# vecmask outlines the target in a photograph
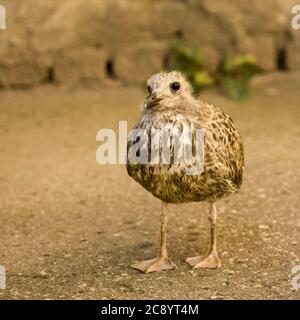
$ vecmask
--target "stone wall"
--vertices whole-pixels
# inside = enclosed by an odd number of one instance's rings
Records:
[[[107,84],[118,82],[126,84],[138,83],[145,80],[149,75],[163,68],[169,43],[175,35],[180,35],[189,43],[194,43],[200,46],[208,58],[209,68],[215,69],[224,56],[241,53],[253,53],[257,58],[260,65],[267,71],[279,69],[300,69],[300,31],[291,31],[291,8],[294,0],[254,0],[250,1],[234,0],[219,1],[215,0],[49,0],[45,1],[35,0],[0,0],[0,4],[6,6],[7,16],[7,30],[0,30],[0,87],[31,87],[44,82],[73,83],[88,81],[96,81]]]

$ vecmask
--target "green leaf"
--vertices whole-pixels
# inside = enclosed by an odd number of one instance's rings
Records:
[[[195,88],[199,89],[213,86],[215,83],[215,81],[213,77],[209,75],[207,71],[199,71],[201,72],[196,72],[193,77],[193,81]]]
[[[239,101],[242,101],[249,97],[251,92],[248,84],[246,81],[233,79],[229,78],[227,78],[223,80],[222,84],[222,88],[226,95],[228,95],[231,99]]]
[[[236,57],[230,57],[224,60],[219,69],[219,73],[222,75],[229,76],[237,78],[241,78],[246,80],[250,80],[254,75],[260,72],[261,72],[261,70],[257,64],[255,57],[252,55],[240,55]]]

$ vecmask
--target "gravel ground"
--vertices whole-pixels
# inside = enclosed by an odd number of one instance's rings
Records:
[[[101,166],[96,164],[95,153],[99,143],[95,141],[96,132],[101,128],[117,128],[119,120],[128,120],[132,126],[138,116],[138,104],[142,101],[143,93],[137,88],[117,88],[108,89],[42,87],[34,90],[0,92],[0,262],[7,270],[7,289],[0,291],[0,299],[108,299],[292,299],[300,299],[300,292],[291,287],[292,266],[300,263],[299,171],[300,145],[300,74],[276,74],[256,79],[253,97],[244,103],[232,102],[213,91],[204,93],[203,98],[221,107],[231,115],[244,137],[246,157],[246,169],[243,187],[239,193],[219,202],[219,249],[223,262],[221,270],[193,270],[183,261],[186,257],[206,252],[209,246],[208,203],[198,203],[170,206],[169,254],[179,268],[175,271],[144,275],[127,267],[134,260],[152,258],[157,254],[160,234],[159,217],[161,203],[127,176],[124,166],[119,165]]]

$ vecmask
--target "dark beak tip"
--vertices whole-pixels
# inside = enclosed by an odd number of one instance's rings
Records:
[[[150,109],[158,105],[161,100],[163,100],[163,99],[156,96],[154,97],[156,98],[152,97],[151,97],[147,105],[147,109]]]

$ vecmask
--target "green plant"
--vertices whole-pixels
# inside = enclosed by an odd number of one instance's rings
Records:
[[[188,79],[193,85],[195,90],[200,90],[207,87],[214,85],[215,81],[213,77],[205,70],[206,66],[205,60],[204,56],[197,46],[187,46],[180,38],[176,38],[171,44],[170,48],[171,60],[173,63],[172,67],[184,73]]]
[[[250,95],[250,88],[249,81],[254,75],[261,71],[257,64],[255,57],[251,55],[242,55],[234,57],[225,58],[218,69],[213,75],[207,69],[204,56],[200,49],[196,45],[190,46],[186,45],[181,38],[177,38],[172,41],[170,48],[170,68],[178,70],[184,73],[193,86],[195,90],[199,91],[205,88],[218,85],[226,95],[235,100],[242,100],[246,98]]]
[[[243,100],[247,98],[251,93],[249,83],[250,79],[255,75],[261,71],[258,65],[254,56],[247,54],[249,55],[241,55],[234,57],[226,58],[221,64],[219,68],[218,72],[220,76],[220,80],[221,86],[224,92],[231,98],[237,100]]]

